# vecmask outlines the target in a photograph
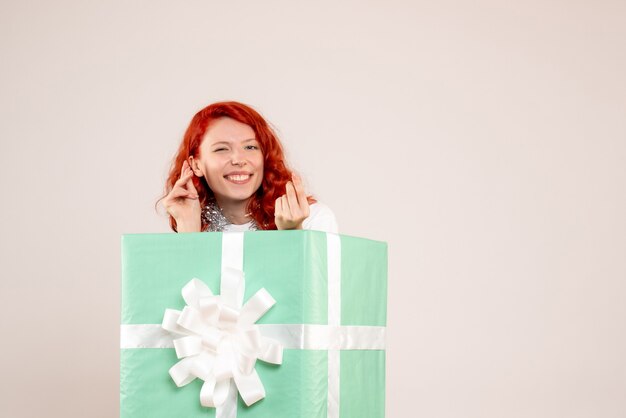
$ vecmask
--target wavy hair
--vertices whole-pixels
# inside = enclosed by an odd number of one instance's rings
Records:
[[[264,167],[263,180],[260,186],[248,202],[247,209],[260,229],[269,230],[277,229],[274,219],[275,200],[286,193],[286,183],[291,180],[292,174],[286,163],[282,146],[274,131],[260,114],[248,105],[233,101],[214,103],[200,110],[192,119],[184,135],[183,139],[173,160],[165,186],[165,193],[157,202],[165,198],[179,178],[183,163],[191,156],[198,159],[201,145],[207,130],[213,121],[219,118],[228,117],[251,127],[255,133],[256,139],[259,143],[264,159]],[[214,195],[205,178],[193,176],[192,181],[198,193],[200,204],[203,208]],[[171,229],[177,232],[176,220],[170,215],[169,218]],[[205,231],[209,227],[202,218],[201,223],[201,231]],[[309,203],[314,203],[315,199],[308,195],[307,199]]]

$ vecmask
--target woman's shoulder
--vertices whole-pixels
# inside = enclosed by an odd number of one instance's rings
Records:
[[[303,222],[303,229],[312,230],[316,230],[326,232],[338,233],[338,227],[335,215],[331,209],[325,203],[317,202],[310,205],[310,212],[308,217]]]

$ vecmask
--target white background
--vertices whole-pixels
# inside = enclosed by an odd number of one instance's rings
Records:
[[[120,289],[120,237],[122,233],[168,232],[167,219],[154,210],[171,160],[194,112],[217,100],[238,100],[252,105],[273,123],[285,145],[290,163],[305,177],[308,191],[335,210],[342,233],[387,241],[390,250],[387,373],[387,416],[440,418],[626,417],[626,168],[626,3],[622,1],[343,1],[221,1],[1,1],[0,6],[0,163],[1,209],[0,262],[0,417],[115,417],[118,413]]]

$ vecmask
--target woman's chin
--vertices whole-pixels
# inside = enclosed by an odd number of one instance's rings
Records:
[[[216,194],[216,199],[220,202],[231,204],[235,204],[240,203],[247,202],[254,193],[248,192],[235,192],[237,193],[232,193]]]

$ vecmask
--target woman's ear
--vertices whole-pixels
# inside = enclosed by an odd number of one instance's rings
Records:
[[[197,160],[192,156],[190,156],[188,160],[189,165],[193,172],[197,177],[203,177],[204,175],[200,168],[200,166]]]

